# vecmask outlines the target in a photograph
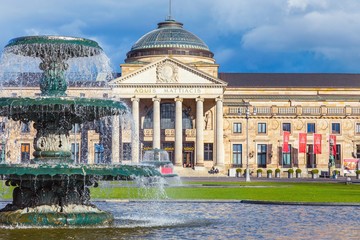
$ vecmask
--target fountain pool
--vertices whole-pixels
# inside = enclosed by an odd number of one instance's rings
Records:
[[[358,212],[359,207],[348,207],[294,206],[247,204],[236,202],[205,202],[169,201],[147,202],[140,201],[128,202],[95,202],[100,208],[113,214],[115,219],[112,226],[105,226],[78,228],[26,228],[1,227],[0,232],[1,239],[113,239],[357,239],[360,233]],[[4,206],[6,202],[0,202],[0,207]]]

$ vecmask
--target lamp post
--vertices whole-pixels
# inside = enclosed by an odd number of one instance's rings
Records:
[[[246,167],[245,180],[246,182],[250,182],[249,162],[249,121],[250,113],[249,104],[246,104],[245,116],[246,118]],[[255,107],[253,110],[253,115],[256,115],[257,112]]]

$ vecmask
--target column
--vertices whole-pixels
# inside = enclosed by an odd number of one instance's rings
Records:
[[[160,149],[161,136],[160,119],[160,103],[161,99],[159,98],[153,98],[153,149],[158,148],[156,149]]]
[[[202,98],[197,98],[196,101],[196,166],[203,166],[204,164],[204,116],[203,105],[204,99]]]
[[[112,158],[112,163],[119,163],[120,161],[120,126],[119,115],[116,115],[112,117]]]
[[[132,161],[133,163],[137,163],[140,161],[139,156],[139,143],[140,145],[139,136],[139,130],[140,132],[139,123],[139,103],[140,99],[138,98],[133,98],[131,99],[132,103],[132,110],[133,122],[134,120],[132,135],[131,134],[132,140],[132,148],[131,146],[132,154]]]
[[[219,166],[223,166],[224,164],[224,152],[223,133],[223,99],[221,98],[216,98],[216,165]]]
[[[182,116],[182,103],[183,99],[179,98],[175,98],[175,104],[176,108],[175,113],[176,113],[175,118],[175,159],[175,165],[182,165],[182,161],[183,143],[183,135]]]

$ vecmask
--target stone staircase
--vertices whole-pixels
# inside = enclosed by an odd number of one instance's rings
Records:
[[[189,168],[185,168],[181,166],[174,166],[174,172],[180,176],[181,177],[223,177],[228,175],[226,175],[221,173],[215,174],[209,174],[208,171],[211,170],[204,167],[195,167],[195,169]]]

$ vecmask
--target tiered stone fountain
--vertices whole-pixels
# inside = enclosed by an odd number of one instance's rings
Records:
[[[0,164],[0,173],[6,180],[6,185],[14,187],[13,194],[13,201],[0,211],[0,223],[12,225],[23,225],[78,226],[111,224],[113,217],[110,213],[102,211],[90,203],[90,195],[89,186],[97,187],[99,179],[126,179],[136,176],[159,176],[159,172],[149,166],[107,165],[97,165],[75,164],[71,158],[71,145],[69,141],[69,132],[74,124],[79,124],[99,120],[103,117],[124,114],[127,108],[122,102],[104,99],[93,99],[70,97],[66,95],[67,83],[64,74],[68,67],[67,60],[71,58],[90,57],[100,54],[102,50],[96,42],[88,39],[56,36],[32,36],[13,39],[5,48],[5,52],[9,52],[13,54],[42,59],[39,68],[44,72],[40,84],[41,96],[34,98],[8,97],[0,99],[0,116],[6,117],[15,121],[32,122],[37,132],[34,142],[34,157],[29,164],[14,164],[4,163]]]

